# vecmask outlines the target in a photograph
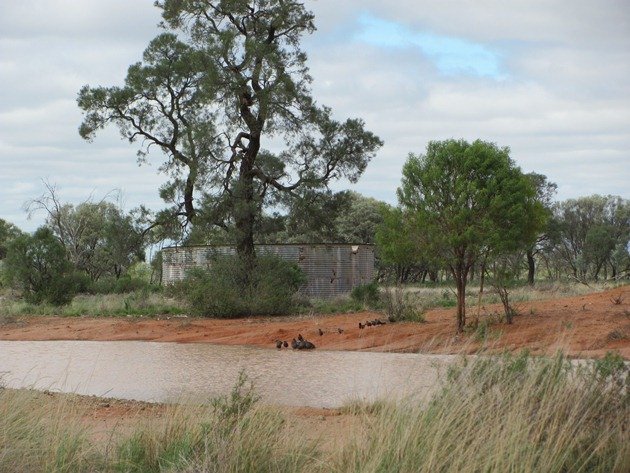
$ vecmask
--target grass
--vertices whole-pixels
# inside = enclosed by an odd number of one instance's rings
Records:
[[[251,472],[456,472],[501,471],[524,472],[623,472],[630,470],[630,399],[628,366],[616,355],[609,354],[604,359],[577,366],[562,356],[534,359],[524,353],[516,356],[466,358],[443,374],[442,386],[428,403],[422,404],[410,399],[397,403],[384,400],[368,404],[353,402],[341,408],[342,414],[359,418],[360,431],[349,430],[339,434],[344,440],[331,450],[324,451],[321,439],[306,441],[287,428],[286,414],[279,408],[261,406],[246,379],[242,377],[231,394],[203,405],[184,404],[165,406],[161,415],[147,418],[127,431],[114,432],[99,449],[87,441],[88,433],[81,423],[72,421],[72,403],[60,401],[47,408],[29,391],[0,390],[0,471]]]
[[[152,316],[186,313],[187,309],[182,303],[167,297],[162,293],[157,293],[144,290],[140,290],[125,294],[98,294],[94,295],[82,294],[74,297],[70,303],[60,307],[47,304],[30,304],[20,299],[5,296],[0,303],[0,317],[7,318],[24,315],[54,316],[65,316],[69,317],[78,316]]]
[[[186,302],[169,296],[168,292],[154,292],[147,290],[139,290],[124,294],[81,295],[75,296],[71,303],[61,307],[45,304],[30,304],[15,296],[8,289],[0,293],[0,323],[21,315],[94,316],[135,316],[152,317],[164,315],[186,314],[190,312]],[[333,313],[350,313],[368,310],[391,311],[388,307],[388,302],[405,302],[396,304],[400,309],[403,305],[407,314],[397,319],[422,322],[426,311],[435,308],[451,308],[456,306],[456,298],[454,290],[444,285],[429,285],[417,286],[412,285],[399,288],[381,288],[381,302],[371,303],[348,296],[342,296],[332,299],[314,299],[302,302],[296,313],[328,314]],[[588,286],[574,282],[539,282],[533,287],[522,285],[510,289],[510,302],[517,307],[522,302],[554,299],[585,294],[610,289],[622,283],[592,283]],[[479,287],[472,283],[467,286],[467,307],[473,310],[476,306]],[[487,287],[483,297],[483,304],[501,303],[498,295],[494,294],[491,287]],[[396,296],[388,298],[388,294]]]

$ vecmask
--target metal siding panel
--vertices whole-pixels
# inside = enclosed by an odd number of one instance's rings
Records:
[[[355,286],[372,281],[374,272],[374,250],[372,245],[322,245],[289,244],[285,245],[257,245],[257,251],[261,254],[272,254],[296,263],[304,271],[308,283],[299,291],[309,297],[330,298],[349,293]],[[163,249],[163,284],[168,284],[184,279],[187,270],[193,267],[207,267],[213,255],[220,255],[236,254],[233,247],[221,246],[209,247],[200,246],[198,247],[172,247]]]

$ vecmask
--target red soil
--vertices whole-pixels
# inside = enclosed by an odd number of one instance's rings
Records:
[[[253,318],[224,320],[174,317],[161,319],[86,317],[74,318],[48,317],[28,317],[0,326],[0,340],[138,340],[168,342],[191,342],[257,346],[275,349],[275,339],[290,341],[300,333],[315,344],[319,349],[441,353],[473,353],[485,346],[474,333],[455,334],[454,309],[434,309],[426,313],[426,323],[398,323],[358,329],[359,322],[378,318],[385,319],[383,314],[367,312],[362,313],[274,318]],[[630,285],[611,290],[587,295],[550,300],[519,303],[520,316],[516,316],[512,325],[497,322],[490,324],[485,348],[495,351],[528,349],[535,354],[552,354],[560,348],[571,357],[599,357],[611,350],[618,351],[625,359],[630,359]],[[482,319],[492,320],[491,314],[501,312],[500,305],[484,307]],[[621,303],[616,305],[612,299],[621,297]],[[324,332],[323,337],[317,332],[320,327]]]

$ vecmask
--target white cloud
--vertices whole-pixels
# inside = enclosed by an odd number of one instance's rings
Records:
[[[446,2],[438,0],[385,2],[373,0],[307,3],[315,12],[318,31],[303,42],[308,53],[316,100],[332,107],[337,118],[359,117],[386,142],[354,190],[394,203],[402,165],[409,152],[422,152],[429,140],[447,138],[486,139],[511,148],[512,155],[525,171],[540,171],[559,184],[560,199],[595,193],[630,196],[630,6],[626,1],[554,0],[490,0]],[[92,194],[99,196],[117,187],[124,192],[128,208],[144,203],[160,208],[157,188],[164,178],[156,173],[162,155],[152,157],[153,166],[136,166],[135,147],[120,139],[115,129],[103,130],[92,144],[81,140],[76,130],[82,118],[74,100],[81,85],[120,85],[130,64],[138,60],[149,41],[158,33],[159,12],[150,0],[26,0],[2,4],[0,15],[0,174],[0,217],[32,230],[43,220],[26,221],[21,204],[43,191],[42,177],[59,185],[63,198],[77,203]],[[432,34],[481,45],[498,54],[505,80],[461,75],[444,76],[435,65],[435,58],[420,48],[394,49],[358,41],[361,14],[400,25],[403,31]]]

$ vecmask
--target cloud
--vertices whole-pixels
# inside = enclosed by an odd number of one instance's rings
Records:
[[[414,1],[348,0],[344,2],[309,1],[306,6],[314,10],[318,31],[302,40],[313,79],[313,95],[319,103],[330,105],[336,118],[361,117],[369,128],[386,142],[353,190],[393,203],[403,164],[409,152],[423,153],[429,140],[449,138],[486,139],[511,148],[513,157],[523,170],[541,172],[559,185],[559,199],[595,193],[630,196],[630,11],[627,1],[547,0]],[[117,188],[123,191],[129,208],[144,203],[155,209],[162,207],[156,190],[165,178],[156,172],[163,155],[151,154],[151,166],[136,166],[136,147],[121,139],[112,127],[100,132],[93,143],[83,142],[76,131],[82,117],[74,101],[81,85],[121,85],[129,65],[139,60],[146,45],[158,32],[159,12],[150,0],[26,0],[3,4],[0,20],[0,190],[0,217],[32,230],[44,220],[41,216],[27,222],[22,203],[43,191],[42,178],[58,184],[63,198],[75,203]],[[347,182],[334,183],[335,190],[348,187]]]
[[[363,13],[358,20],[362,30],[356,35],[356,39],[374,45],[393,48],[418,48],[435,63],[440,72],[447,74],[470,74],[480,76],[486,76],[498,79],[502,78],[504,74],[500,71],[499,54],[480,44],[454,37],[439,35],[429,32],[415,31],[398,23],[381,19],[371,14]]]

